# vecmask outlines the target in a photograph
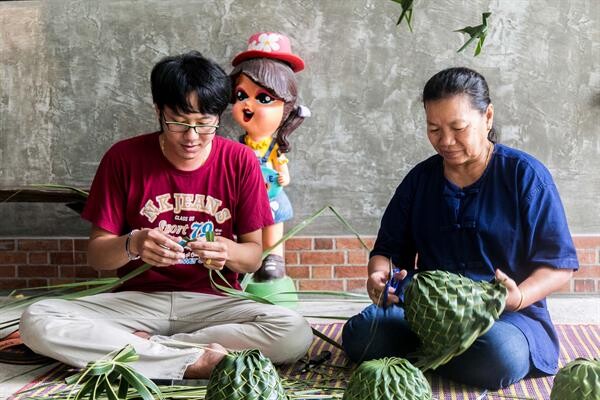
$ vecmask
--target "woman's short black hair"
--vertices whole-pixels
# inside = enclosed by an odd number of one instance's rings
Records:
[[[167,106],[175,111],[185,113],[198,113],[220,116],[226,108],[231,97],[231,85],[229,77],[220,66],[213,61],[206,58],[198,51],[190,51],[190,52],[178,55],[165,57],[154,66],[151,73],[151,86],[153,101],[161,111]],[[189,96],[192,92],[197,95],[199,109],[195,109],[189,102]]]
[[[484,77],[479,73],[471,69],[464,67],[453,67],[441,71],[432,76],[428,81],[423,89],[422,100],[424,105],[429,101],[439,100],[457,95],[465,94],[469,97],[472,107],[483,114],[491,103],[488,85]],[[493,125],[488,135],[489,140],[496,143],[497,139],[497,134]]]

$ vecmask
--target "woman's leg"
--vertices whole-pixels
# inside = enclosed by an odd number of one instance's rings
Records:
[[[419,346],[419,341],[415,334],[409,329],[408,324],[404,317],[404,309],[398,306],[392,306],[384,309],[373,304],[366,308],[360,313],[348,320],[343,329],[342,338],[342,345],[349,358],[356,362],[385,357],[396,356],[404,357],[415,350]]]
[[[516,326],[504,321],[497,321],[488,332],[476,340],[469,349],[435,371],[441,375],[461,383],[495,390],[506,387],[524,378],[532,368],[529,347],[526,337]]]

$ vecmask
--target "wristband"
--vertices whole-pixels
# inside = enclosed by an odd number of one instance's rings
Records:
[[[125,250],[129,261],[139,260],[141,256],[139,254],[137,255],[133,255],[130,251],[130,245],[131,239],[136,232],[139,230],[135,229],[134,228],[127,236],[125,244]]]

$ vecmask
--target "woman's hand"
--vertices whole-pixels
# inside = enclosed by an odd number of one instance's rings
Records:
[[[164,267],[180,263],[185,257],[184,250],[182,246],[178,244],[179,238],[173,237],[164,233],[158,228],[152,229],[144,229],[137,231],[132,235],[130,241],[130,251],[134,254],[139,254],[143,261],[153,266]]]
[[[229,258],[228,240],[219,236],[217,236],[213,242],[209,242],[204,238],[200,240],[188,242],[187,246],[200,258],[206,268],[214,270],[222,270]]]
[[[496,281],[500,282],[503,286],[507,288],[508,294],[505,303],[505,311],[517,311],[522,308],[523,300],[523,295],[516,282],[503,272],[499,269],[496,269],[495,277]]]
[[[389,279],[389,271],[378,270],[371,273],[368,278],[367,283],[367,291],[370,298],[374,304],[383,305],[383,292],[385,289],[386,284]],[[399,298],[395,293],[395,289],[389,286],[388,291],[387,304],[384,305],[386,306],[399,303]],[[407,270],[402,270],[394,275],[395,280],[403,280],[407,275]]]

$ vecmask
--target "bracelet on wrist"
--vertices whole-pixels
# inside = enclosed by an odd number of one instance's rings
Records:
[[[140,259],[140,255],[139,254],[135,255],[131,253],[130,248],[131,241],[133,236],[137,231],[138,233],[138,229],[133,229],[127,236],[125,244],[125,250],[129,261],[132,261]]]
[[[515,311],[519,311],[521,308],[523,302],[524,296],[523,297],[523,292],[519,289],[520,296],[520,300],[515,310]]]

